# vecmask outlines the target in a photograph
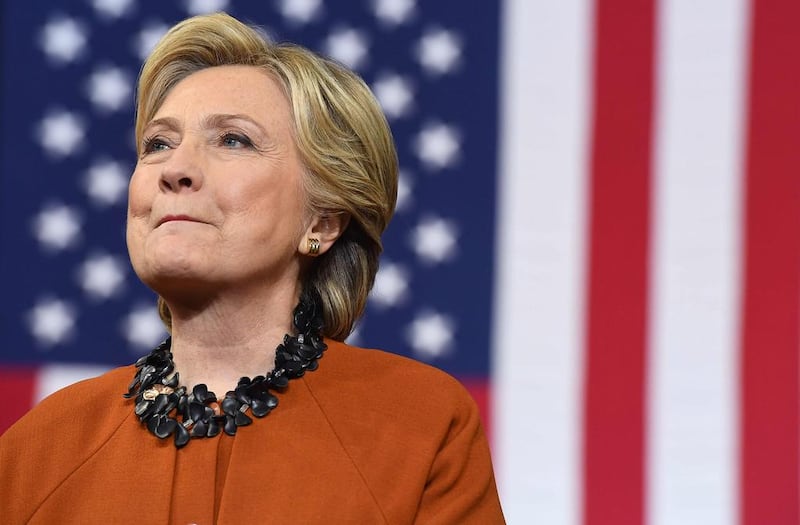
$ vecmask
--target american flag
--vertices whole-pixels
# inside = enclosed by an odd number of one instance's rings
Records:
[[[157,4],[127,0],[3,2],[2,92],[2,274],[5,280],[0,355],[0,432],[46,394],[76,380],[131,361],[164,337],[152,294],[137,281],[128,263],[124,235],[127,180],[135,162],[133,131],[134,82],[143,58],[168,27],[189,15],[221,10],[262,26],[275,39],[299,42],[356,69],[373,89],[390,120],[400,156],[401,178],[397,213],[385,236],[385,253],[367,311],[350,342],[405,354],[442,368],[460,378],[475,396],[490,434],[501,498],[509,523],[580,524],[799,524],[800,520],[800,34],[800,3],[795,0],[514,0],[502,1],[334,0],[193,0]]]

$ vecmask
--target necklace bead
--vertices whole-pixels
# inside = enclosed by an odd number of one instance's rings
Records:
[[[305,294],[293,311],[293,320],[298,336],[286,335],[276,349],[274,369],[265,375],[260,375],[253,378],[242,377],[234,389],[227,392],[223,400],[218,403],[216,395],[203,384],[196,384],[187,395],[187,387],[179,386],[179,374],[175,370],[171,348],[171,337],[167,339],[147,355],[136,361],[137,371],[124,397],[129,399],[135,397],[134,412],[151,433],[163,440],[173,434],[175,446],[182,449],[191,438],[214,437],[222,431],[229,435],[235,435],[239,427],[250,425],[254,421],[247,413],[261,419],[278,406],[278,399],[273,392],[284,390],[291,379],[301,377],[307,371],[314,371],[319,366],[317,362],[327,347],[321,335],[322,317],[318,302]]]

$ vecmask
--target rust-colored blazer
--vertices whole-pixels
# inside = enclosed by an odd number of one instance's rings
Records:
[[[161,440],[149,433],[133,414],[133,400],[122,399],[135,370],[131,365],[66,388],[43,401],[0,437],[0,524],[42,523],[229,524],[260,523],[291,524],[495,524],[504,522],[495,486],[489,451],[474,402],[457,381],[432,367],[381,351],[358,349],[331,340],[318,370],[291,382],[273,413],[230,436],[192,440],[178,451],[170,438]]]

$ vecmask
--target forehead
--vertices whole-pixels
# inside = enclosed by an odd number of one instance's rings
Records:
[[[204,114],[218,113],[245,114],[255,119],[270,123],[277,120],[288,124],[290,113],[289,101],[277,81],[264,69],[252,66],[231,65],[206,68],[191,74],[176,84],[169,92],[153,118],[170,117],[189,118],[196,116],[201,119]]]

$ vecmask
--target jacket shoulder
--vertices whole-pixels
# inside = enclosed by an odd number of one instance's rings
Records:
[[[15,509],[26,512],[34,508],[77,469],[88,461],[115,433],[133,413],[130,407],[130,401],[123,398],[128,382],[133,376],[133,367],[123,367],[109,372],[99,377],[85,380],[62,389],[44,399],[6,431],[0,438],[0,508]],[[27,520],[28,516],[21,516],[21,521]]]
[[[409,508],[416,509],[413,519],[419,522],[465,523],[502,523],[503,519],[495,485],[489,450],[477,406],[465,387],[450,375],[429,365],[383,351],[363,349],[329,341],[329,349],[320,361],[320,370],[306,375],[305,382],[343,447],[387,515],[403,515]]]
[[[350,403],[364,402],[371,407],[389,406],[394,410],[408,408],[418,417],[421,409],[448,417],[455,411],[476,409],[474,401],[463,385],[456,379],[442,370],[418,361],[382,350],[361,348],[334,341],[328,341],[329,348],[320,362],[320,371],[307,374],[312,388],[325,388],[327,397]]]
[[[132,365],[114,369],[100,376],[83,380],[56,391],[44,399],[13,425],[0,437],[5,440],[23,439],[29,435],[38,435],[52,431],[56,431],[65,424],[73,425],[77,414],[86,415],[91,414],[96,423],[88,427],[102,426],[106,417],[114,413],[115,409],[125,404],[124,394],[129,380],[133,378],[135,369]],[[88,424],[90,418],[86,418]]]

